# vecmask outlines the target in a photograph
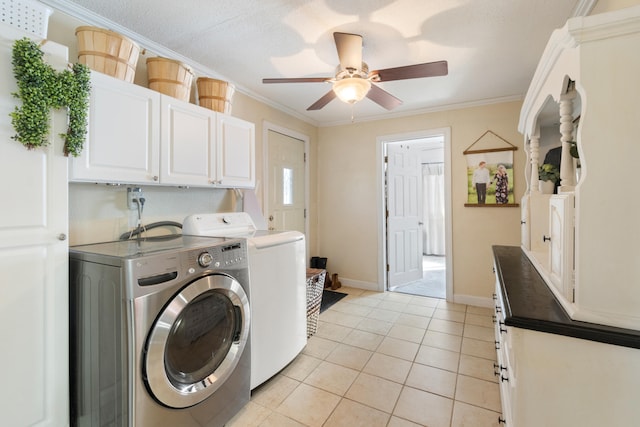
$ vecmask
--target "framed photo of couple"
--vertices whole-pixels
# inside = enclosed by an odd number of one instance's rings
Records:
[[[487,131],[464,152],[467,163],[467,202],[464,206],[471,207],[512,207],[517,206],[513,190],[514,186],[514,172],[513,153],[517,148],[491,131]],[[485,145],[481,148],[472,149],[474,145],[484,139],[493,139],[501,145],[492,147]]]

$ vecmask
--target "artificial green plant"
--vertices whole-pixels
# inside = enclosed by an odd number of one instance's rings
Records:
[[[64,155],[77,156],[81,153],[86,136],[88,110],[90,91],[90,71],[88,67],[80,63],[73,64],[72,68],[58,72],[42,60],[44,54],[35,42],[26,38],[15,40],[13,47],[12,64],[19,91],[12,94],[22,101],[22,106],[17,106],[11,114],[12,124],[16,133],[12,138],[31,149],[48,145],[50,110],[67,107],[68,111],[68,127],[66,132],[59,135],[65,140]]]

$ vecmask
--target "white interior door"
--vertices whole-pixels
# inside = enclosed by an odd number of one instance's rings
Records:
[[[390,288],[416,280],[420,280],[423,276],[422,258],[421,213],[421,195],[422,179],[420,165],[420,156],[406,143],[389,143],[387,147],[387,213],[388,287]]]
[[[267,216],[269,230],[294,230],[305,234],[305,146],[304,141],[274,131],[268,130],[268,154],[269,182]]]

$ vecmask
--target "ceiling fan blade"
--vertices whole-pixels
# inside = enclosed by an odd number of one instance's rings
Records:
[[[331,90],[309,107],[308,106],[307,111],[319,110],[321,109],[336,97],[336,96],[333,90]]]
[[[402,104],[402,101],[386,91],[374,84],[372,84],[370,89],[366,96],[370,99],[383,107],[388,110],[392,110]]]
[[[351,68],[355,70],[360,70],[362,66],[362,50],[363,42],[362,36],[354,34],[334,32],[334,39],[336,46],[341,68],[344,70]]]
[[[263,79],[262,84],[280,83],[305,83],[326,82],[332,79],[329,77],[312,77],[308,78],[267,78]]]
[[[443,76],[448,74],[448,66],[447,61],[436,61],[438,62],[433,62],[385,69],[372,71],[369,75],[377,75],[378,79],[373,80],[382,82],[398,80],[419,78],[439,76]]]

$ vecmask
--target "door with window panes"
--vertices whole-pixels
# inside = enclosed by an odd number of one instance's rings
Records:
[[[270,230],[294,230],[305,234],[305,181],[304,168],[305,162],[304,141],[274,131],[269,129],[268,149],[269,179],[267,222]]]

